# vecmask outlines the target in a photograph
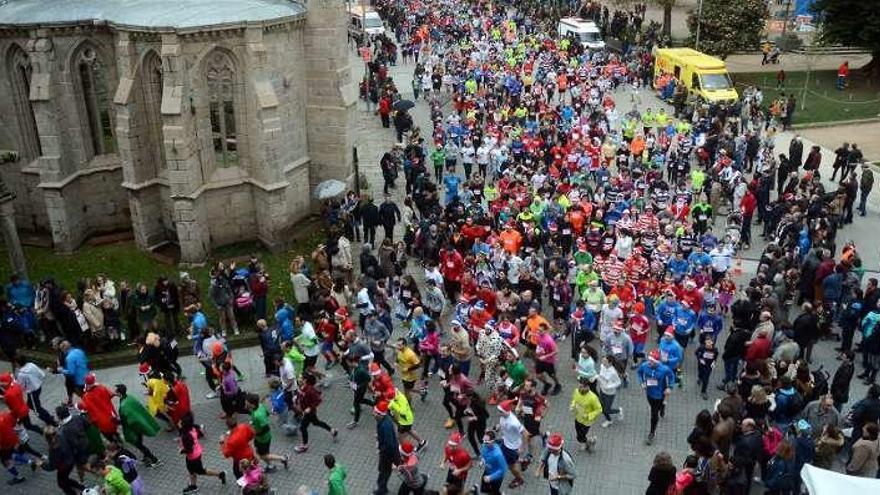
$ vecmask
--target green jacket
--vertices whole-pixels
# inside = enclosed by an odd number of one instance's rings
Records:
[[[346,485],[347,474],[345,468],[340,464],[336,464],[331,470],[328,477],[328,490],[327,495],[348,495],[348,491]]]
[[[128,442],[133,443],[137,443],[145,436],[153,437],[160,431],[160,427],[155,419],[137,399],[128,394],[120,403],[119,410],[124,439]]]
[[[109,471],[104,478],[104,490],[107,495],[131,495],[132,493],[131,486],[125,479],[121,470],[115,466],[108,466]]]

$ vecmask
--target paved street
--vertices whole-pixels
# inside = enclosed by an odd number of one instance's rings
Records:
[[[696,366],[690,353],[686,359],[686,380],[683,388],[673,393],[653,447],[642,444],[648,428],[648,409],[642,391],[634,387],[621,391],[617,402],[625,411],[625,420],[606,429],[595,426],[598,443],[594,454],[575,453],[578,476],[577,494],[643,494],[651,461],[656,453],[666,449],[678,465],[688,451],[686,440],[694,417],[701,409],[710,407],[720,393],[712,387],[709,401],[702,401],[695,387]],[[328,434],[317,428],[311,428],[312,446],[308,453],[294,456],[289,472],[280,471],[269,476],[278,494],[292,494],[302,484],[325,492],[323,454],[331,451],[348,469],[351,494],[368,495],[374,487],[376,460],[373,419],[365,415],[359,428],[350,431],[343,428],[349,420],[351,394],[338,369],[332,369],[333,385],[326,390],[319,416],[341,431],[337,444],[332,442]],[[217,417],[220,412],[219,401],[203,399],[209,390],[199,372],[201,368],[191,356],[180,360],[191,389],[196,420],[207,425],[204,462],[208,469],[230,469],[229,461],[221,458],[215,442],[224,429]],[[449,432],[441,427],[445,417],[437,393],[431,393],[426,402],[415,402],[416,428],[430,443],[421,458],[422,468],[431,475],[429,487],[439,489],[445,474],[439,468],[443,444]],[[166,463],[158,470],[142,469],[148,494],[178,494],[185,485],[185,466],[174,436],[164,432],[146,442]],[[377,160],[394,142],[393,130],[381,128],[378,118],[361,106],[359,110],[361,171],[368,177],[371,190],[378,199],[381,195],[381,177]],[[871,230],[878,226],[877,216],[880,209],[880,194],[875,194],[870,204],[870,220],[859,219],[840,234],[840,241],[853,238],[861,248],[869,270],[878,268],[878,253]],[[574,428],[566,406],[574,383],[574,373],[563,359],[560,373],[564,389],[561,395],[552,399],[544,424],[549,431],[561,431],[573,444]],[[251,348],[234,352],[235,361],[248,377],[241,385],[247,391],[266,393],[260,350]],[[131,365],[98,371],[98,381],[110,385],[124,382],[132,392],[140,390],[135,368]],[[45,473],[29,474],[28,483],[4,490],[8,494],[44,492],[57,493],[53,475]],[[44,403],[55,405],[61,400],[63,387],[59,376],[48,378],[44,390]],[[832,372],[836,367],[831,343],[823,342],[815,349],[814,360]],[[391,72],[406,98],[411,96],[410,81],[412,65],[392,68]],[[529,474],[525,487],[508,493],[546,494],[546,483]],[[281,453],[292,451],[298,439],[284,437],[276,430],[273,451]],[[232,486],[222,489],[216,479],[203,479],[201,483],[203,493],[236,493]],[[425,103],[419,102],[413,115],[425,134],[429,134]],[[744,273],[754,271],[754,263],[748,261],[760,253],[757,245],[745,256]],[[851,398],[860,398],[864,393],[864,386],[854,382]],[[40,451],[45,451],[45,441],[32,435],[31,444]],[[778,140],[780,149],[787,149],[789,134],[783,133]],[[652,96],[642,93],[643,105],[659,105]],[[620,93],[621,114],[625,111],[631,99]],[[560,355],[569,355],[569,341],[561,344]],[[401,201],[403,180],[394,197]],[[479,469],[471,471],[471,482],[476,481]],[[391,488],[396,491],[398,481],[392,477]],[[831,160],[826,157],[822,163],[830,166]],[[353,73],[359,73],[358,65],[353,65]],[[411,273],[421,275],[411,265]]]

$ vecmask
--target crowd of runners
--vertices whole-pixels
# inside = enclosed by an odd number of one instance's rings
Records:
[[[840,181],[829,187],[819,174],[820,159],[795,137],[782,151],[775,135],[780,126],[755,87],[730,104],[708,104],[683,97],[672,109],[642,106],[640,95],[653,91],[654,30],[642,25],[643,8],[610,13],[597,2],[567,8],[597,22],[607,34],[631,32],[621,51],[587,49],[572,38],[557,36],[554,21],[535,3],[409,0],[377,3],[392,32],[373,41],[377,49],[361,89],[386,127],[395,126],[399,143],[381,158],[385,197],[380,204],[352,193],[327,205],[328,239],[307,260],[295,259],[289,272],[295,301],[267,300],[266,275],[257,259],[242,267],[215,265],[206,297],[168,282],[131,294],[134,320],[120,319],[117,289],[104,276],[78,297],[16,279],[7,288],[6,325],[24,325],[11,308],[37,307],[29,333],[34,338],[63,334],[52,341],[70,401],[48,412],[38,400],[46,371],[19,356],[15,375],[0,375],[6,409],[0,412],[0,457],[16,484],[25,481],[20,465],[56,471],[58,487],[66,494],[82,493],[85,472],[100,475],[105,494],[147,493],[137,469],[163,464],[144,442],[163,428],[177,433],[188,474],[183,493],[195,493],[199,475],[227,484],[226,470],[202,463],[202,434],[178,360],[177,331],[187,335],[228,428],[219,445],[244,493],[269,493],[273,471],[297,461],[273,448],[273,434],[300,434],[294,452],[309,456],[310,427],[322,428],[335,441],[340,430],[320,419],[327,368],[340,367],[352,388],[352,419],[344,428],[375,428],[378,449],[375,494],[397,493],[500,493],[538,482],[553,495],[578,491],[577,451],[600,449],[593,427],[644,429],[644,443],[667,445],[661,422],[683,382],[694,380],[704,401],[716,385],[725,395],[696,416],[686,459],[659,454],[650,470],[648,494],[749,493],[754,484],[773,494],[799,493],[799,468],[807,463],[869,477],[877,476],[880,346],[877,279],[866,279],[857,245],[838,245],[838,233],[860,213],[874,181],[867,166],[844,155]],[[125,328],[138,345],[143,391],[99,383],[88,367],[85,349],[98,351],[94,339],[125,339]],[[265,397],[245,391],[225,339],[243,313],[255,318],[270,391]],[[437,399],[446,412],[449,435],[441,449],[446,479],[429,479],[418,465],[427,445],[416,417],[424,402]],[[833,375],[810,368],[813,348],[837,337],[840,365]],[[651,415],[648,425],[626,422],[616,396],[642,393]],[[328,482],[319,493],[347,494],[346,469],[327,454]],[[742,275],[738,257],[753,244],[754,223],[764,241],[756,273]],[[388,73],[400,45],[413,67],[412,81],[395,81]],[[433,128],[419,128],[407,112],[414,105],[428,105]],[[568,409],[569,423],[546,424],[547,408]],[[870,384],[866,397],[849,397],[854,375]],[[187,327],[157,321],[160,314],[183,311]],[[46,456],[28,445],[28,432],[47,437]],[[218,308],[218,326],[210,325],[202,304]],[[411,84],[417,101],[405,101],[397,84]],[[577,376],[575,389],[562,387],[562,375]],[[696,376],[687,376],[685,362],[696,362]],[[29,418],[32,410],[45,426],[39,429]],[[401,189],[405,199],[398,205],[391,192]],[[525,480],[530,467],[543,481]],[[375,421],[363,421],[364,406]]]

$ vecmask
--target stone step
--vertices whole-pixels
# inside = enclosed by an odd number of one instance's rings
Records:
[[[179,245],[166,241],[150,248],[147,252],[147,255],[158,262],[170,266],[175,266],[180,256],[180,250]]]
[[[90,246],[98,246],[117,243],[118,242],[134,240],[133,231],[129,230],[125,231],[115,232],[93,236],[86,241],[86,244]]]
[[[52,248],[54,244],[50,234],[46,233],[20,232],[19,231],[19,236],[22,246],[28,246],[46,248]]]

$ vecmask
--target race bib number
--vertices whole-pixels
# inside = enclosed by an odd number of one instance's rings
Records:
[[[707,216],[705,215],[699,215],[698,218],[701,221],[705,221],[707,220]]]
[[[657,380],[653,378],[649,378],[647,379],[646,380],[646,385],[650,387],[658,386],[659,383],[658,380]]]
[[[509,378],[505,379],[504,383],[507,388],[512,388],[514,384],[514,382],[512,378]]]
[[[570,235],[571,233],[571,229],[563,229],[562,231],[563,235]]]
[[[455,265],[453,261],[447,261],[446,264],[447,267],[450,268],[454,268]]]
[[[714,358],[714,354],[709,352],[706,352],[702,354],[704,359],[710,360]]]
[[[611,347],[612,353],[612,354],[616,355],[618,354],[622,354],[624,350],[622,346],[618,345],[614,345]]]
[[[530,406],[522,406],[522,413],[526,415],[532,415],[533,413],[533,408]]]

